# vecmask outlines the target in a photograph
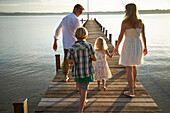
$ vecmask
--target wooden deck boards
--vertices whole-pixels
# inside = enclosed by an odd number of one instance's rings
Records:
[[[135,88],[135,93],[136,97],[134,98],[130,98],[124,95],[123,92],[127,90],[128,90],[128,83],[126,77],[126,71],[124,67],[120,65],[118,65],[119,56],[117,55],[112,58],[107,60],[112,73],[113,77],[107,81],[106,86],[107,86],[107,90],[105,93],[103,90],[99,91],[97,89],[97,82],[92,82],[90,83],[87,97],[89,101],[85,108],[84,109],[84,113],[161,113],[161,111],[158,107],[157,105],[151,97],[146,91],[142,84],[137,80],[136,79],[137,88]],[[73,77],[71,77],[71,73],[69,74],[70,78],[69,82],[66,83],[63,81],[64,77],[61,70],[59,70],[58,74],[55,76],[48,88],[48,89],[38,105],[38,106],[35,112],[38,113],[75,113],[78,111],[79,103],[79,93],[75,90],[76,88],[75,82]],[[89,33],[89,38],[88,36],[87,40],[89,43],[94,44],[95,39],[100,36],[104,37],[107,41],[107,43],[109,47],[109,51],[112,51],[114,47],[113,46],[108,40],[94,20],[89,20],[85,26],[87,29]]]

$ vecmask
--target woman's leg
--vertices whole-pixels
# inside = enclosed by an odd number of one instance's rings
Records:
[[[136,82],[137,75],[137,71],[136,66],[133,66],[133,87],[136,87],[135,80]]]
[[[127,92],[131,95],[134,95],[133,82],[132,69],[132,67],[130,66],[126,66],[127,74],[127,78],[129,86],[129,92]]]

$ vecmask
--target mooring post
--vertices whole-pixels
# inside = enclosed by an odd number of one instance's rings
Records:
[[[107,29],[105,34],[107,38],[107,34],[108,30]]]
[[[103,27],[103,34],[105,30],[105,27]]]
[[[117,40],[115,40],[115,48],[117,44]]]
[[[109,34],[109,40],[112,44],[112,34]]]
[[[27,102],[27,98],[22,98],[18,100],[13,102],[14,112],[15,113],[28,113],[28,107]]]
[[[56,60],[56,73],[58,73],[58,69],[61,69],[61,58],[60,54],[56,54],[55,56]]]

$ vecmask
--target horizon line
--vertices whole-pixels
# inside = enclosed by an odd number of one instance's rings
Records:
[[[0,10],[0,13],[62,13],[60,14],[65,13],[72,13],[70,12],[44,12],[42,11],[43,12],[35,11],[29,12],[25,11],[21,11],[11,12],[3,12],[5,11],[1,12]],[[138,12],[141,11],[170,11],[170,9],[147,9],[143,10],[138,10]],[[93,11],[87,12],[88,11],[82,13],[93,13],[102,12],[100,13],[109,12],[120,12],[118,13],[123,12],[125,11]]]

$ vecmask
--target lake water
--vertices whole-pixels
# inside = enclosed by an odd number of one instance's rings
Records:
[[[62,40],[59,40],[58,52],[52,51],[53,37],[56,28],[63,17],[63,15],[58,15],[56,16],[0,16],[0,113],[9,113],[13,112],[12,102],[21,98],[28,98],[29,104],[29,109],[30,113],[33,113],[41,98],[45,93],[50,83],[55,75],[55,54],[60,54],[63,59],[63,51]],[[148,55],[144,59],[144,63],[138,69],[138,78],[160,108],[164,113],[170,112],[170,46],[170,14],[144,14],[139,16],[143,21],[145,25],[146,35],[148,50]],[[90,19],[95,18],[107,29],[109,34],[112,34],[113,46],[116,39],[117,40],[120,30],[121,22],[124,15],[90,15]],[[87,18],[83,15],[78,18]]]

